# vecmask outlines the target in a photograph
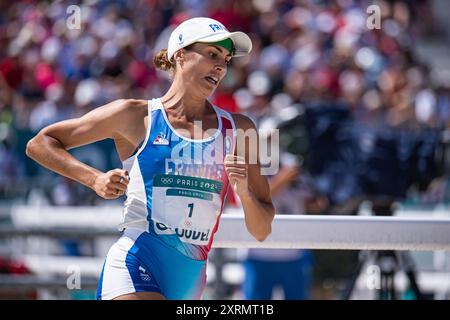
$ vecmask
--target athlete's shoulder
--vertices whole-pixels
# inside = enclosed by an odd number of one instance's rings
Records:
[[[140,118],[144,118],[147,114],[147,100],[135,99],[119,99],[111,102],[101,108],[103,113],[104,112],[115,118],[121,119],[125,121],[127,117],[131,119]]]
[[[148,100],[138,99],[119,99],[121,100],[116,100],[116,103],[120,104],[121,108],[123,108],[129,110],[143,110],[141,109],[147,110],[148,102]]]
[[[250,129],[256,129],[256,126],[252,119],[245,115],[240,113],[229,113],[231,114],[236,125],[236,128],[245,130]]]

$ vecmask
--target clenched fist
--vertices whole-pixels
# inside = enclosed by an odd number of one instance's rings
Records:
[[[230,154],[225,156],[224,164],[226,173],[227,173],[230,183],[238,196],[248,193],[248,166],[245,162],[245,160],[243,157],[237,156]]]
[[[105,199],[116,199],[123,195],[127,188],[129,181],[129,176],[127,170],[118,169],[114,169],[102,174],[98,175],[95,180],[93,188],[96,193],[101,197]]]

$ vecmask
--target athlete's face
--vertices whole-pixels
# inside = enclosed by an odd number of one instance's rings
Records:
[[[185,50],[184,53],[183,64],[181,69],[184,83],[189,86],[198,90],[207,97],[211,95],[217,87],[227,72],[227,67],[230,62],[231,58],[230,52],[226,49],[220,46],[201,43],[195,43],[189,50]]]

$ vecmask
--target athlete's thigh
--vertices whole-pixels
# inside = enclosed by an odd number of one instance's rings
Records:
[[[180,252],[175,248],[171,248],[150,234],[146,233],[136,241],[139,251],[144,263],[148,266],[155,278],[161,290],[159,291],[167,300],[200,299],[206,284],[206,260],[196,260],[186,256]],[[157,291],[155,290],[141,290],[144,291]]]
[[[103,300],[110,300],[125,295],[137,293],[137,298],[142,293],[152,293],[154,297],[161,295],[161,290],[154,275],[147,265],[135,254],[135,244],[134,240],[126,237],[122,237],[112,246],[107,255],[100,277],[97,298]]]

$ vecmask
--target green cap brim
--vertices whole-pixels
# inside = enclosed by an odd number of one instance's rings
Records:
[[[231,55],[235,54],[234,53],[234,44],[232,40],[228,38],[221,41],[209,43],[207,44],[213,45],[220,46],[228,50]]]

